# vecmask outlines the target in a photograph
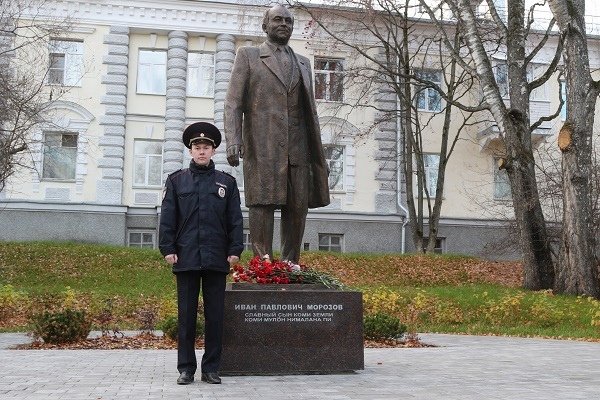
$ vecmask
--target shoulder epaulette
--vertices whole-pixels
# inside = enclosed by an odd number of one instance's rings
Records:
[[[174,177],[186,171],[188,169],[186,168],[184,169],[180,169],[176,171],[175,171],[168,175],[169,179],[170,178]]]
[[[217,170],[217,172],[221,173],[227,176],[235,181],[236,179],[235,177],[230,174],[226,172],[221,170]]]

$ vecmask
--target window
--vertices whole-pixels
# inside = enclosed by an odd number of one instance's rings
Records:
[[[423,154],[423,158],[425,178],[425,182],[429,196],[431,197],[436,196],[438,175],[439,163],[440,158],[438,154]]]
[[[238,166],[231,169],[231,175],[236,178],[237,186],[241,192],[244,188],[244,174],[243,163],[243,159],[239,159],[239,164]]]
[[[561,79],[560,83],[561,87],[561,96],[563,103],[562,108],[561,106],[560,114],[561,120],[565,121],[567,117],[567,86],[565,81]]]
[[[48,179],[71,180],[75,180],[76,174],[77,142],[79,136],[75,133],[46,133],[44,138],[43,153],[42,177]]]
[[[511,199],[511,191],[509,179],[506,170],[498,168],[498,166],[500,163],[498,159],[494,159],[494,200],[507,200]]]
[[[83,64],[83,42],[79,41],[51,40],[49,47],[49,61],[48,84],[54,85],[81,86],[81,80],[84,71]]]
[[[432,88],[419,88],[418,86],[416,95],[416,104],[418,110],[430,112],[437,112],[441,111],[441,97],[438,91]],[[414,72],[416,77],[433,83],[439,86],[441,85],[441,72],[434,70],[418,70]],[[422,87],[424,84],[417,84]]]
[[[319,251],[323,251],[342,252],[343,248],[343,234],[319,234]]]
[[[314,70],[315,78],[315,99],[337,102],[342,102],[344,97],[343,78],[343,60],[337,59],[315,58],[315,66]]]
[[[252,251],[252,245],[249,231],[245,230],[243,233],[243,249],[246,251]]]
[[[155,232],[151,231],[130,231],[128,235],[128,246],[131,247],[149,248],[151,249],[155,248]]]
[[[506,12],[506,0],[493,0],[494,7],[495,7],[497,12],[502,16],[504,16]]]
[[[204,97],[213,97],[214,93],[214,54],[206,53],[188,53],[187,92],[187,96]]]
[[[503,98],[509,98],[508,75],[508,71],[506,62],[500,62],[495,65],[494,71],[496,82],[499,88],[500,93]]]
[[[139,54],[137,84],[137,92],[143,94],[155,94],[164,95],[166,92],[166,67],[167,53],[163,50],[140,50]]]
[[[445,253],[445,238],[439,237],[437,237],[435,242],[434,253],[439,253],[437,254]],[[423,237],[423,251],[425,251],[427,246],[428,237]]]
[[[142,140],[136,140],[134,144],[134,166],[133,170],[134,174],[134,180],[133,184],[136,186],[162,186],[162,155],[163,149],[162,142]]]
[[[534,89],[530,94],[530,100],[539,101],[547,101],[548,99],[547,87],[546,82],[540,86]],[[527,71],[527,79],[529,83],[536,79],[542,76],[545,71],[545,67],[542,65],[529,65]]]
[[[326,161],[329,167],[330,171],[328,179],[329,183],[329,190],[340,191],[344,190],[344,146],[334,145],[325,145],[324,150]]]

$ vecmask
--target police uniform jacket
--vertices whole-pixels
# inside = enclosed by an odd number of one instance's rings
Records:
[[[224,127],[227,146],[236,145],[244,145],[244,161],[245,201],[247,206],[262,205],[284,205],[287,199],[288,157],[289,144],[287,132],[290,121],[287,114],[288,90],[284,81],[283,75],[273,51],[266,42],[257,47],[242,47],[238,49],[234,64],[225,102],[224,119]],[[309,192],[309,209],[329,205],[329,195],[327,167],[322,145],[320,129],[312,86],[312,76],[310,62],[307,58],[292,52],[292,59],[298,67],[302,80],[301,94],[308,137],[307,141],[309,153],[307,157],[310,177]]]
[[[189,168],[170,174],[166,180],[164,196],[161,209],[159,237],[159,248],[164,257],[169,254],[177,254],[178,262],[173,265],[173,272],[197,270],[210,270],[229,273],[228,255],[240,256],[243,250],[243,220],[240,207],[240,197],[235,178],[223,172],[215,170],[213,161],[206,167],[199,166],[191,160]]]

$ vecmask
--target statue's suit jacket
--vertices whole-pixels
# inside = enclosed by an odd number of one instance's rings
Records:
[[[226,145],[244,145],[244,182],[245,202],[247,206],[260,205],[285,205],[287,196],[288,158],[288,129],[287,88],[277,59],[269,46],[265,43],[257,47],[242,47],[238,49],[225,102],[224,125]],[[309,208],[326,206],[330,201],[329,196],[327,166],[322,146],[320,130],[312,86],[312,76],[310,63],[308,59],[292,52],[300,71],[302,79],[302,92],[309,153],[307,157],[310,169],[309,200]]]

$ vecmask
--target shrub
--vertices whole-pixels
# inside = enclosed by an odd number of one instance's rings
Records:
[[[158,317],[158,313],[155,306],[150,305],[142,308],[135,313],[139,328],[142,332],[146,332],[150,333],[155,330],[156,324]]]
[[[32,317],[33,321],[33,335],[37,338],[41,337],[46,343],[55,344],[75,342],[87,338],[91,329],[91,323],[86,317],[85,311],[81,310],[67,309],[59,311],[45,311]]]
[[[378,313],[370,315],[366,315],[363,322],[364,330],[364,334],[367,339],[383,339],[398,338],[406,332],[407,328],[405,325],[401,324],[398,318],[382,313]]]
[[[0,285],[0,320],[4,321],[15,316],[26,306],[27,302],[27,295],[24,293],[15,289],[13,285],[7,284],[9,285]]]
[[[113,336],[119,334],[123,335],[118,326],[117,320],[115,315],[115,311],[114,302],[112,298],[108,298],[103,300],[101,304],[101,308],[92,313],[93,315],[94,323],[98,326],[102,333],[102,336],[109,336],[112,330]],[[96,306],[96,303],[93,303],[92,306]]]
[[[163,332],[165,336],[172,340],[177,341],[178,327],[178,320],[177,316],[171,316],[163,320],[159,327]],[[204,336],[204,320],[202,316],[198,315],[196,326],[196,338]]]
[[[365,313],[370,314],[383,313],[391,315],[397,315],[401,310],[403,305],[406,301],[398,292],[385,288],[381,287],[376,289],[363,292],[363,301]]]

